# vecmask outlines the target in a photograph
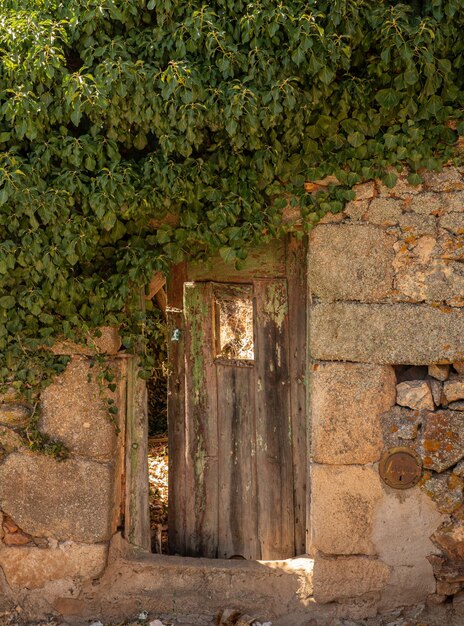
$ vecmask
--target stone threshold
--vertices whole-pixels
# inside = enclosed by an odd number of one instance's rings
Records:
[[[112,619],[129,619],[142,610],[157,614],[168,613],[190,614],[211,616],[228,606],[254,616],[262,621],[271,620],[278,626],[280,618],[283,624],[307,624],[310,617],[333,615],[334,607],[316,606],[312,593],[313,559],[306,555],[280,561],[258,561],[197,558],[152,554],[133,546],[117,535],[112,540],[108,567],[99,581],[88,587],[81,596],[81,618],[103,616],[108,622]],[[70,619],[69,623],[81,624]]]

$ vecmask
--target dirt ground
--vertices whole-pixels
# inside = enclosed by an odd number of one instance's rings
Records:
[[[184,615],[165,615],[153,616],[142,612],[131,621],[113,622],[103,622],[99,620],[90,620],[87,626],[464,626],[464,616],[457,614],[448,607],[444,605],[432,607],[421,606],[396,610],[382,616],[361,620],[336,618],[332,619],[315,619],[308,616],[307,620],[302,616],[295,622],[294,617],[287,620],[283,616],[274,622],[260,622],[233,609],[225,609],[216,616],[209,618],[204,616]],[[67,622],[51,618],[47,621],[35,622],[27,622],[22,619],[20,607],[18,607],[12,611],[0,613],[0,626],[68,626]]]

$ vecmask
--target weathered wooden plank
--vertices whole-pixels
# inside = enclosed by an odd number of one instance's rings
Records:
[[[294,478],[295,534],[295,551],[296,555],[306,553],[308,536],[306,503],[309,489],[308,470],[307,435],[307,386],[306,382],[307,362],[307,283],[306,279],[307,265],[307,239],[297,240],[292,236],[287,241],[287,269],[289,313],[290,395],[290,411],[292,427],[293,468]]]
[[[155,272],[149,284],[147,296],[146,294],[145,299],[150,300],[157,294],[159,290],[163,288],[166,283],[166,278],[164,274],[160,272]]]
[[[282,240],[277,240],[265,246],[258,246],[250,250],[242,268],[238,271],[235,269],[233,264],[227,263],[220,257],[215,257],[203,262],[193,262],[189,264],[188,273],[188,279],[194,281],[204,281],[215,280],[219,282],[249,282],[256,278],[265,278],[284,277],[286,272],[285,255],[285,246]]]
[[[169,550],[171,554],[185,554],[185,505],[186,489],[185,448],[186,444],[185,425],[185,357],[184,352],[185,334],[183,310],[183,290],[186,277],[186,264],[182,263],[173,268],[167,279],[167,291],[168,303],[167,312],[169,333],[168,350],[168,355],[170,366],[170,372],[168,380],[168,429],[169,451],[168,510],[168,532]]]
[[[118,411],[117,419],[118,433],[118,441],[125,445],[118,445],[114,459],[115,473],[118,483],[115,490],[115,500],[118,507],[118,511],[114,521],[113,532],[116,533],[118,528],[123,525],[125,517],[126,493],[126,473],[125,469],[126,449],[126,433],[127,411],[127,362],[129,357],[126,354],[115,357],[115,362],[118,369],[118,386],[117,391],[118,397],[117,401]]]
[[[280,559],[294,556],[294,518],[292,440],[290,409],[288,302],[286,280],[273,280],[271,281],[255,281],[256,311],[256,380],[255,385],[256,435],[256,459],[258,483],[257,487],[258,499],[258,534],[261,544],[261,559]]]
[[[127,400],[125,450],[126,495],[125,500],[125,536],[129,542],[147,550],[151,550],[151,541],[149,511],[149,489],[147,460],[148,456],[148,424],[146,386],[144,381],[138,377],[139,366],[137,357],[127,358]]]
[[[167,314],[167,295],[164,289],[160,288],[155,294],[155,298],[162,312],[164,317],[166,318]]]
[[[184,312],[186,325],[185,336],[185,359],[189,372],[186,378],[186,481],[185,554],[191,556],[216,557],[218,548],[218,451],[216,370],[213,361],[214,350],[212,321],[213,317],[213,297],[211,283],[189,283],[184,283]]]
[[[229,558],[235,555],[240,555],[248,559],[259,559],[261,555],[258,537],[257,514],[256,479],[254,416],[254,368],[223,364],[217,364],[217,381],[219,394],[218,411],[219,457],[219,558]]]

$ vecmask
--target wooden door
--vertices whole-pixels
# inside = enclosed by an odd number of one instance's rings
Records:
[[[228,558],[237,554],[249,559],[282,559],[306,552],[306,394],[305,383],[306,343],[306,248],[292,240],[254,253],[244,270],[237,272],[217,261],[207,266],[200,264],[178,267],[171,277],[168,286],[168,306],[171,330],[171,373],[168,401],[168,413],[170,454],[169,535],[171,553],[193,556]]]

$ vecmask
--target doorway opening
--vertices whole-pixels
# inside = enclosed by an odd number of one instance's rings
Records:
[[[306,242],[289,239],[251,252],[244,268],[237,270],[217,259],[202,263],[183,263],[172,270],[167,283],[167,367],[155,367],[154,376],[148,385],[149,426],[148,449],[152,551],[172,555],[214,558],[244,558],[250,560],[282,560],[306,553],[308,530],[308,463],[306,363],[307,309],[306,278]]]
[[[187,263],[174,269],[168,282],[170,340],[169,350],[172,372],[169,381],[168,403],[171,480],[169,486],[169,544],[171,552],[192,557],[228,558],[239,555],[252,560],[280,560],[306,553],[308,521],[306,383],[307,292],[305,239],[288,238],[251,251],[240,271],[216,258],[204,263]]]
[[[153,359],[151,375],[147,382],[148,446],[148,464],[150,537],[151,551],[155,553],[168,554],[168,482],[169,478],[168,463],[169,458],[167,393],[168,377],[168,369],[166,305],[165,281],[164,276],[157,274],[150,285],[150,291],[148,295],[147,309],[150,339],[148,349]]]

